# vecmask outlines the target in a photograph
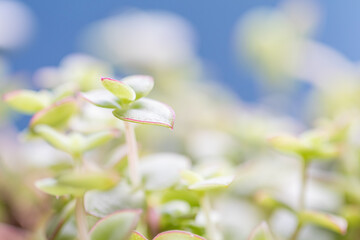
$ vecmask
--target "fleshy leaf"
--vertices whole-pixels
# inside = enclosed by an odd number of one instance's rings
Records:
[[[95,148],[106,143],[107,142],[118,135],[120,133],[114,130],[106,130],[108,131],[104,131],[96,133],[90,135],[85,138],[84,148],[83,151],[87,151]]]
[[[201,191],[213,190],[215,189],[226,188],[233,182],[234,178],[234,176],[220,176],[222,177],[217,177],[204,180],[191,185],[188,188],[192,190]]]
[[[86,190],[91,190],[95,189],[100,190],[104,190],[109,189],[113,187],[117,184],[118,180],[117,176],[111,173],[107,172],[102,172],[99,171],[95,172],[72,172],[61,175],[58,179],[58,182],[63,185],[72,187],[76,188],[80,188]]]
[[[262,222],[261,224],[254,229],[249,238],[249,240],[272,240],[275,238],[273,238],[268,226],[265,222]]]
[[[84,203],[86,211],[91,214],[98,217],[104,217],[117,211],[125,209],[143,208],[145,204],[143,191],[134,191],[132,187],[125,182],[127,181],[120,181],[118,185],[111,189],[107,191],[101,191],[93,190],[95,191],[90,191],[85,194]]]
[[[188,170],[185,170],[181,171],[181,178],[189,185],[191,185],[199,182],[204,180],[202,176],[192,171]]]
[[[171,231],[163,232],[157,235],[153,240],[207,240],[204,238],[189,232],[182,231],[176,230]]]
[[[347,222],[344,218],[337,216],[325,213],[312,211],[301,211],[303,212],[299,212],[299,218],[301,222],[305,223],[309,223],[317,225],[333,231],[341,234],[345,234],[347,230]]]
[[[147,124],[163,126],[168,127],[172,129],[174,125],[175,115],[174,111],[167,105],[157,101],[150,99],[146,98],[142,98],[131,104],[128,109],[117,109],[113,111],[114,116],[122,120],[132,122],[143,124]]]
[[[30,126],[33,127],[36,125],[43,124],[48,125],[54,127],[59,127],[65,124],[77,110],[77,106],[76,102],[74,98],[67,98],[57,102],[35,114],[32,118],[30,122]]]
[[[69,138],[65,135],[61,133],[49,126],[45,125],[39,125],[34,128],[36,134],[40,136],[53,146],[58,149],[69,153],[71,148]]]
[[[73,133],[69,134],[70,150],[70,154],[72,154],[73,158],[77,160],[79,160],[79,159],[84,152],[85,144],[85,136],[77,132],[72,132]]]
[[[80,96],[89,102],[97,106],[105,108],[121,108],[120,104],[118,102],[118,98],[112,94],[105,90],[95,90],[88,92],[84,92],[80,93]]]
[[[122,79],[122,82],[126,83],[128,85],[135,91],[136,95],[136,99],[139,99],[148,95],[152,89],[154,85],[154,81],[152,77],[144,75],[134,75]]]
[[[134,232],[131,234],[130,240],[147,240],[147,238],[143,236],[143,235],[136,231],[132,231]]]
[[[122,100],[124,100],[130,102],[135,100],[136,98],[136,94],[134,90],[128,85],[120,81],[114,79],[108,78],[102,78],[102,83],[105,88],[117,97]]]
[[[80,196],[84,194],[84,190],[77,188],[60,184],[56,179],[52,178],[44,178],[46,179],[37,180],[35,184],[37,188],[46,193],[55,196],[71,195]]]
[[[270,194],[264,191],[258,191],[255,195],[255,201],[261,206],[271,210],[274,210],[278,208],[283,208],[288,210],[291,212],[295,211],[290,207],[290,206],[283,202],[270,195]]]
[[[331,144],[328,140],[328,136],[319,131],[308,131],[298,137],[300,138],[294,138],[296,137],[286,135],[274,137],[270,139],[270,143],[277,149],[284,152],[294,153],[302,157],[303,161],[310,161],[314,159],[325,160],[332,159],[340,152],[336,145]]]
[[[114,239],[119,240],[127,240],[131,236],[132,232],[135,228],[139,220],[141,210],[127,210],[125,211],[120,211],[110,215],[102,219],[95,224],[91,230],[90,235],[90,240],[103,240],[105,239],[110,240]]]
[[[281,135],[283,136],[278,136],[270,138],[269,140],[271,145],[278,150],[285,152],[289,152],[296,153],[300,151],[301,151],[301,145],[300,141],[296,138],[292,136],[288,135]]]
[[[16,91],[10,92],[4,95],[3,98],[11,107],[20,112],[27,114],[33,114],[41,110],[46,107],[50,104],[50,95],[44,92],[38,92],[27,90],[18,90]]]

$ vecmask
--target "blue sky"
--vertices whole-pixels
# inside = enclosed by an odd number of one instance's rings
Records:
[[[274,6],[281,1],[269,0],[144,0],[63,0],[58,1],[40,0],[22,0],[32,10],[36,18],[38,27],[34,38],[28,47],[10,56],[11,64],[15,70],[23,70],[30,73],[42,66],[58,64],[62,57],[79,49],[77,38],[80,32],[90,23],[130,8],[134,8],[142,10],[165,10],[176,13],[188,20],[192,25],[197,33],[198,45],[198,54],[211,67],[211,71],[217,79],[236,91],[240,97],[248,101],[254,101],[257,97],[256,85],[252,75],[245,67],[237,64],[232,43],[233,30],[236,22],[243,13],[256,6]],[[345,0],[341,1],[327,0],[318,0],[323,10],[323,20],[316,38],[321,41],[337,49],[351,59],[356,60],[360,59],[360,0]]]

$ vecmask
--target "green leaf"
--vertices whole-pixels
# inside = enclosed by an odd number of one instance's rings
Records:
[[[83,151],[87,151],[95,148],[104,144],[109,141],[115,137],[119,135],[119,132],[115,130],[107,130],[105,131],[104,131],[96,133],[90,135],[85,138],[84,147]]]
[[[298,138],[286,135],[282,136],[278,136],[270,139],[270,143],[277,149],[284,152],[294,153],[302,157],[303,161],[310,161],[315,159],[324,160],[330,159],[335,157],[339,153],[337,146],[330,143],[325,135],[321,132],[314,131],[310,131],[303,134]]]
[[[217,189],[226,188],[233,182],[234,178],[234,176],[220,176],[222,177],[217,177],[204,180],[191,185],[188,188],[192,190],[201,191],[205,191]]]
[[[56,148],[63,151],[70,153],[71,146],[70,145],[70,141],[68,137],[49,126],[45,125],[39,125],[34,128],[35,133],[42,137],[45,140]]]
[[[174,111],[167,105],[157,101],[150,99],[146,98],[142,98],[131,104],[128,109],[117,109],[113,111],[114,116],[122,120],[132,122],[143,124],[147,124],[163,126],[168,127],[172,129],[174,125],[175,115]]]
[[[157,154],[153,154],[141,159],[141,163],[140,168],[145,187],[148,190],[163,190],[171,187],[175,185],[180,179],[180,171],[190,168],[190,160],[184,156],[179,154],[169,153],[159,153]]]
[[[76,188],[80,188],[86,190],[95,190],[93,189],[101,190],[105,190],[109,189],[113,187],[117,184],[118,180],[117,176],[109,172],[101,171],[98,171],[94,172],[71,172],[63,174],[62,175],[58,177],[58,182],[63,185],[72,187]]]
[[[154,85],[154,81],[152,77],[144,75],[134,75],[122,79],[122,83],[123,82],[128,85],[135,91],[136,95],[136,99],[139,99],[148,95],[152,89]]]
[[[265,222],[262,222],[261,224],[254,229],[249,238],[249,240],[272,240],[275,238],[273,238],[268,226]]]
[[[132,231],[134,232],[131,234],[130,240],[146,240],[148,239],[143,236],[143,235],[136,231]]]
[[[283,208],[289,210],[290,212],[294,212],[294,211],[290,206],[283,202],[275,198],[268,193],[264,191],[258,191],[255,195],[255,200],[260,206],[270,210],[274,210],[278,208]]]
[[[98,217],[104,217],[117,211],[126,209],[143,208],[145,204],[143,191],[134,191],[132,187],[125,182],[127,181],[120,181],[118,185],[111,189],[107,191],[97,191],[97,190],[86,192],[84,199],[84,203],[86,211],[91,214]]]
[[[271,145],[276,149],[280,151],[287,152],[296,153],[301,151],[302,147],[300,141],[296,138],[292,136],[288,135],[281,135],[283,136],[278,136],[270,138],[269,140]]]
[[[344,218],[337,216],[325,213],[312,211],[303,211],[298,213],[299,219],[300,222],[314,224],[344,235],[346,233],[347,229],[347,222]]]
[[[189,232],[182,231],[176,230],[171,230],[173,231],[169,231],[158,234],[153,240],[205,240],[205,238],[199,236]]]
[[[84,92],[80,93],[80,96],[87,101],[97,106],[104,108],[121,108],[120,104],[118,102],[119,99],[117,97],[105,90],[95,90],[88,92]]]
[[[78,108],[76,102],[74,98],[67,98],[53,104],[50,106],[36,113],[32,118],[30,122],[30,127],[35,127],[33,126],[43,124],[48,125],[54,127],[59,127],[65,124],[72,116],[77,110]]]
[[[185,184],[191,185],[199,182],[204,180],[202,176],[192,171],[188,170],[184,170],[182,171],[181,172],[181,178],[187,183]]]
[[[131,87],[124,83],[120,81],[114,79],[108,78],[102,78],[102,83],[105,88],[117,97],[122,100],[124,100],[130,102],[135,100],[136,98],[136,94],[134,90]]]
[[[58,180],[51,178],[44,178],[46,179],[42,179],[35,182],[35,186],[42,191],[48,194],[55,196],[71,195],[80,196],[84,194],[84,190],[74,187],[64,185],[59,183]]]
[[[78,133],[73,133],[69,135],[66,135],[47,125],[38,125],[34,127],[35,133],[40,136],[45,140],[56,148],[72,155],[73,156],[78,156],[82,154],[87,151],[99,146],[105,143],[114,137],[118,132],[116,131],[108,130],[92,134],[88,136],[84,136]]]
[[[27,90],[18,90],[16,91],[10,92],[4,95],[3,97],[4,101],[8,103],[11,107],[20,112],[28,114],[33,114],[48,106],[50,103],[50,97],[48,93],[46,92],[38,92]]]
[[[84,152],[85,141],[85,137],[81,134],[77,132],[71,132],[73,133],[69,134],[70,146],[70,152],[75,160],[80,160],[81,156]]]
[[[135,228],[139,220],[141,210],[129,210],[117,212],[106,217],[97,222],[93,227],[90,232],[90,240],[127,240],[131,236],[132,232]]]

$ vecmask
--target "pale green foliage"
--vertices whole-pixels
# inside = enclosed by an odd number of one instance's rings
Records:
[[[47,106],[48,106],[50,102],[50,98],[49,93],[45,92],[36,92],[28,90],[20,90],[12,92],[11,92],[7,94],[3,97],[6,102],[14,109],[23,113],[29,114],[33,114],[41,110]]]
[[[341,217],[330,214],[320,212],[312,211],[301,211],[303,212],[299,212],[299,221],[303,222],[304,223],[314,224],[325,228],[330,230],[341,234],[345,234],[347,230],[347,225],[348,225],[345,219]]]
[[[128,239],[131,235],[132,231],[135,229],[136,225],[139,220],[140,211],[136,210],[130,210],[128,211],[122,211],[114,213],[104,218],[95,224],[91,231],[90,236],[90,240],[124,240]]]
[[[174,111],[167,105],[155,100],[143,98],[148,95],[152,89],[154,84],[153,79],[148,76],[136,75],[134,76],[130,76],[125,78],[120,81],[108,78],[102,78],[103,85],[111,94],[105,91],[100,90],[96,90],[84,93],[81,94],[85,99],[97,106],[105,108],[114,108],[113,115],[121,120],[143,124],[147,124],[163,126],[173,128],[175,117]]]

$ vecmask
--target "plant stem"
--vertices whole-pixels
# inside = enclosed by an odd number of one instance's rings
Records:
[[[88,234],[87,225],[86,214],[84,206],[84,201],[83,197],[76,198],[75,214],[78,231],[78,236],[79,240],[88,240]]]
[[[124,121],[125,130],[125,134],[127,146],[127,150],[129,169],[129,174],[130,178],[133,188],[135,188],[139,186],[140,182],[140,176],[138,158],[138,152],[136,138],[134,128],[132,124],[128,122]]]
[[[203,196],[201,199],[201,207],[205,217],[206,225],[206,227],[205,225],[207,239],[212,240],[221,240],[221,236],[217,230],[216,226],[211,217],[211,214],[212,210],[210,198],[208,194],[206,193],[205,192]]]
[[[307,176],[308,162],[305,160],[304,159],[302,163],[301,174],[301,186],[299,200],[299,211],[301,211],[305,209],[306,190],[307,184],[307,180],[308,174]],[[302,227],[302,223],[299,218],[298,221],[298,222],[295,230],[290,239],[293,240],[297,240],[298,237]]]

